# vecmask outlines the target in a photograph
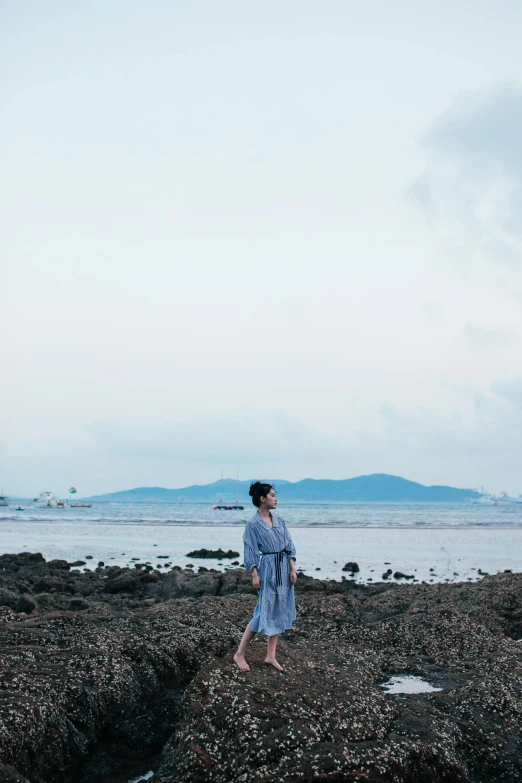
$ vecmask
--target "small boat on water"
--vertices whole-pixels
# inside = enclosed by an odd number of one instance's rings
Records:
[[[8,497],[3,494],[1,494],[0,497],[0,507],[4,507],[9,505],[8,501],[9,499]]]
[[[65,508],[65,502],[60,500],[56,497],[49,491],[43,491],[38,497],[33,499],[34,504],[38,507],[57,508]]]
[[[19,506],[14,510],[19,511],[23,511],[24,509],[23,507]]]
[[[217,504],[213,505],[213,510],[244,510],[244,505],[240,504],[238,500],[239,488],[239,473],[236,479],[236,498],[235,502],[224,502],[220,492],[220,498]],[[223,472],[222,470],[221,478],[221,482],[223,482]]]
[[[70,507],[73,508],[90,508],[92,507],[91,504],[75,503],[77,504],[71,504]]]

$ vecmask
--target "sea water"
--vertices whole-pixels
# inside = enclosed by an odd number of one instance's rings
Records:
[[[432,685],[427,681],[420,677],[411,675],[394,675],[386,682],[381,684],[381,688],[390,695],[399,694],[417,694],[441,691],[443,689]]]
[[[497,573],[505,570],[522,571],[522,505],[483,506],[478,504],[309,504],[280,505],[278,511],[287,521],[297,549],[297,566],[310,576],[331,579],[352,578],[342,569],[347,561],[357,561],[360,571],[353,577],[359,582],[381,581],[387,569],[404,573],[426,582],[475,580],[483,576],[478,572]],[[90,509],[40,509],[25,501],[25,511],[16,512],[12,506],[0,509],[0,552],[39,551],[47,559],[86,560],[87,566],[93,568],[101,561],[108,565],[133,565],[132,557],[162,568],[166,562],[184,567],[190,563],[223,570],[231,561],[200,560],[186,556],[191,550],[202,548],[236,550],[242,563],[242,533],[245,522],[256,509],[247,506],[244,511],[213,511],[209,504],[169,503],[93,503]]]

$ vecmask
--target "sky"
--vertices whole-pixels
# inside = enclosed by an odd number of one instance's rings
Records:
[[[0,237],[2,296],[0,307],[0,491],[30,497],[45,489],[63,495],[73,483],[81,496],[147,485],[181,487],[229,476],[339,479],[380,471],[423,482],[522,494],[522,53],[520,0],[321,0],[266,0],[262,5],[236,0],[108,0],[74,3],[63,0],[0,0]]]

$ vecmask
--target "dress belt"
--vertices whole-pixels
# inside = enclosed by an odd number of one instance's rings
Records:
[[[261,552],[262,555],[276,555],[276,561],[275,565],[276,569],[276,586],[282,586],[282,565],[285,554],[290,555],[292,551],[286,548],[276,552]]]

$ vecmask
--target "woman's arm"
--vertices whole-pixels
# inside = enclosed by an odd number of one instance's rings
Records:
[[[258,570],[256,566],[254,566],[251,571],[252,575],[252,584],[254,588],[254,589],[259,590],[261,585],[260,578],[258,572]]]
[[[295,585],[297,581],[296,560],[296,550],[290,534],[287,527],[285,522],[282,520],[284,525],[285,533],[285,548],[289,554],[287,555],[290,569],[290,581],[292,585]]]
[[[252,584],[255,589],[260,589],[259,569],[261,557],[254,528],[252,524],[248,522],[243,535],[244,547],[244,564],[246,569],[252,573]]]

